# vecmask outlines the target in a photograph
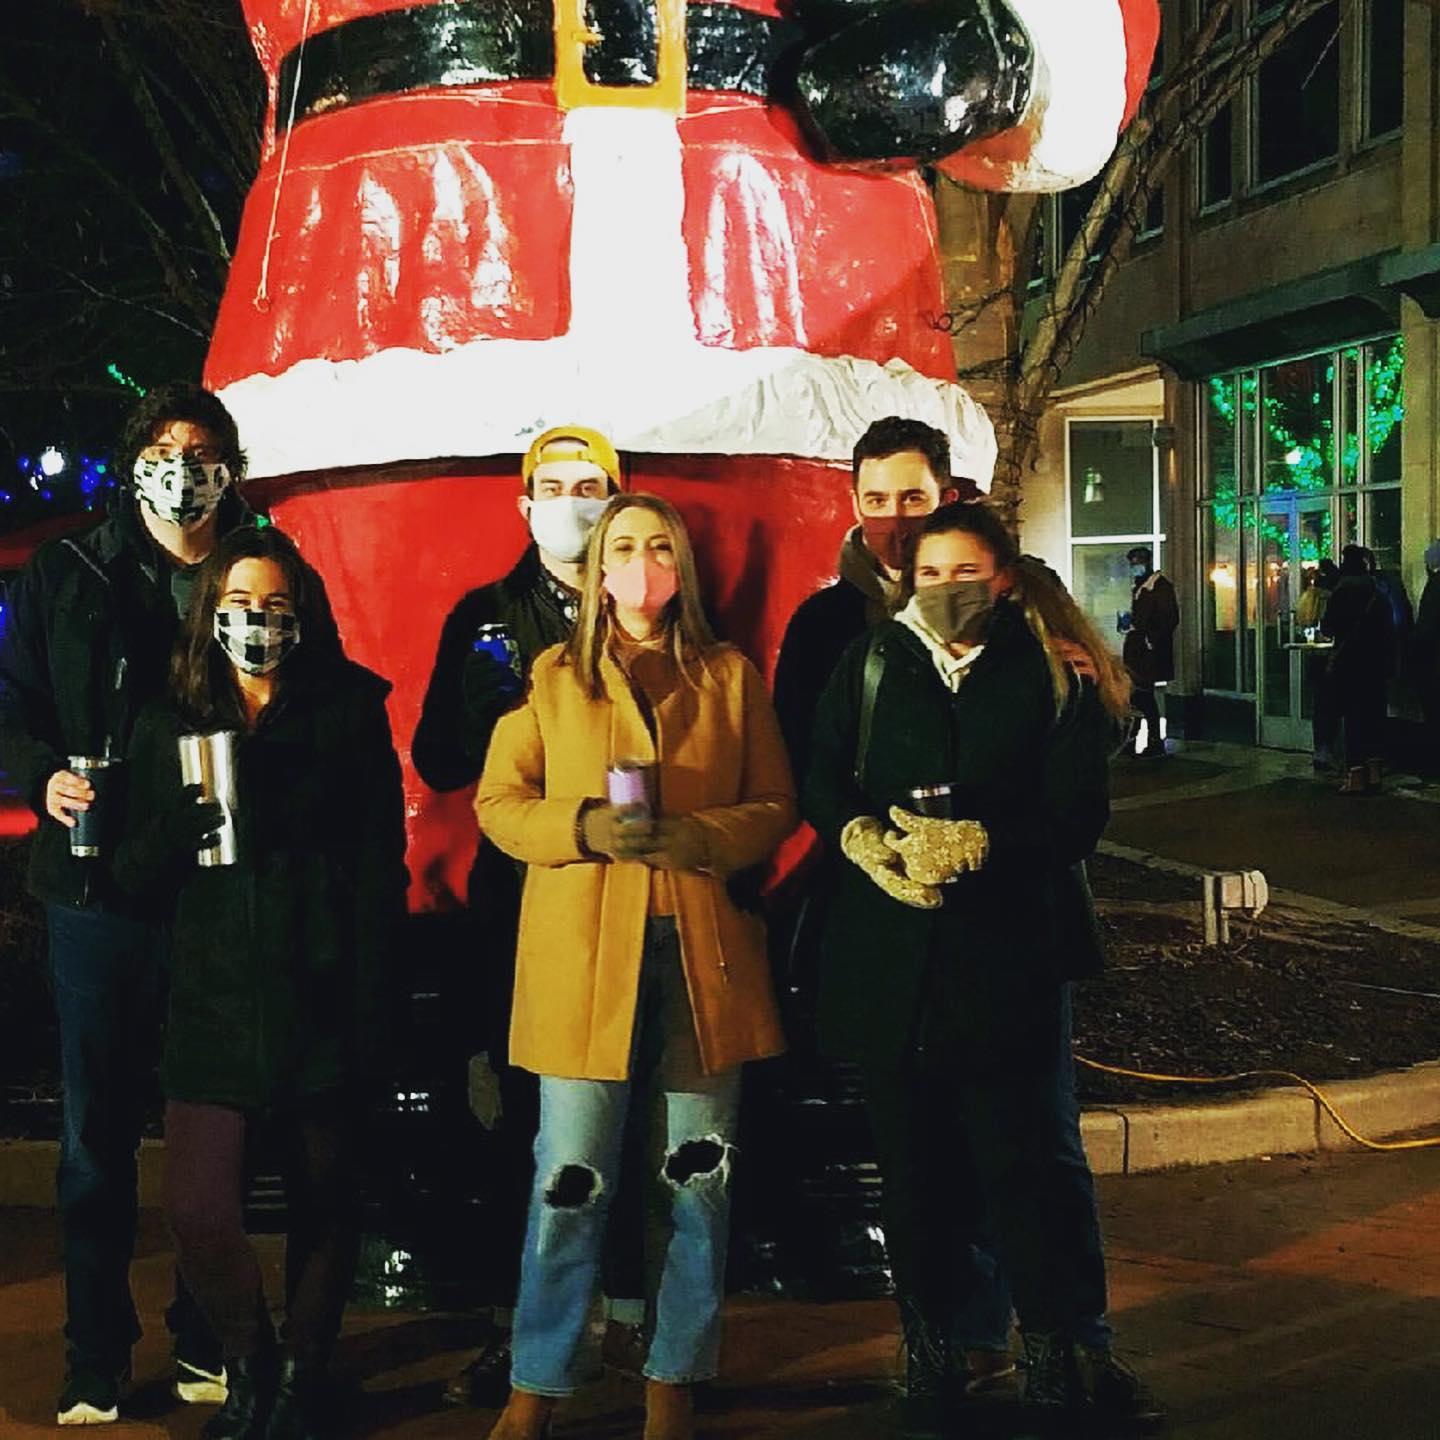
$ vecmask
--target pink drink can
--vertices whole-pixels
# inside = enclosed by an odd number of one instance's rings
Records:
[[[610,767],[607,773],[607,798],[612,805],[644,814],[648,818],[654,814],[654,786],[655,766],[648,762],[633,760],[620,760]]]

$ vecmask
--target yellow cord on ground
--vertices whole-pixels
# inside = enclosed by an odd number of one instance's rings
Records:
[[[1074,1058],[1078,1064],[1100,1072],[1146,1081],[1198,1085],[1220,1085],[1250,1079],[1283,1078],[1297,1083],[1309,1092],[1344,1134],[1362,1147],[1376,1151],[1400,1151],[1440,1146],[1440,1136],[1396,1141],[1375,1141],[1361,1135],[1348,1124],[1325,1094],[1312,1082],[1295,1073],[1281,1070],[1254,1070],[1214,1077],[1186,1076],[1151,1073],[1105,1064],[1076,1054]]]

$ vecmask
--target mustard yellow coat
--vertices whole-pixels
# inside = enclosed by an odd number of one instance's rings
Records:
[[[617,758],[658,762],[661,814],[690,817],[704,825],[709,849],[708,873],[672,872],[677,926],[702,1065],[713,1074],[784,1049],[761,919],[732,905],[724,876],[765,860],[797,823],[794,789],[775,713],[759,673],[736,649],[719,645],[693,668],[695,686],[681,681],[656,710],[654,741],[620,667],[607,655],[601,664],[607,698],[592,700],[557,646],[536,657],[525,704],[502,718],[494,732],[475,802],[481,828],[499,848],[528,866],[521,909],[510,1062],[543,1075],[608,1080],[627,1078],[652,871],[640,862],[601,862],[582,855],[575,832],[581,802],[606,794],[606,770]]]

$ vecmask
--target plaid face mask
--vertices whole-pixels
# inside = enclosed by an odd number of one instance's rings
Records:
[[[300,641],[300,628],[297,616],[283,612],[223,609],[215,611],[213,631],[215,638],[236,667],[252,675],[266,675],[275,670]]]
[[[223,462],[207,463],[176,455],[161,459],[136,458],[133,474],[136,493],[158,518],[179,525],[191,524],[204,519],[214,511],[231,481],[230,471]]]

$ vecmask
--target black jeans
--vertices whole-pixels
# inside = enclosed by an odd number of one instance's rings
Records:
[[[975,1287],[987,1283],[972,1242],[974,1236],[990,1234],[1008,1280],[1022,1329],[1056,1333],[1091,1345],[1108,1345],[1106,1275],[1092,1176],[1080,1144],[1072,1062],[1068,1054],[1068,1004],[1062,1007],[1062,1036],[1057,1036],[1056,1063],[1037,1072],[980,1077],[916,1068],[865,1068],[864,1081],[882,1175],[886,1243],[898,1291],[912,1299],[929,1321],[953,1335]]]
[[[153,1088],[160,1015],[159,940],[153,927],[100,909],[46,904],[49,964],[58,1020],[64,1114],[57,1187],[63,1238],[66,1304],[65,1335],[72,1365],[120,1373],[141,1330],[128,1283],[137,1219],[137,1154],[147,1099]],[[180,1355],[201,1360],[211,1357],[216,1344],[177,1275],[176,1298],[166,1317]]]

